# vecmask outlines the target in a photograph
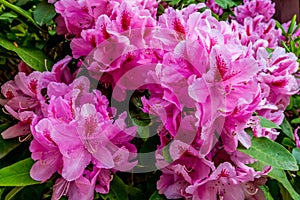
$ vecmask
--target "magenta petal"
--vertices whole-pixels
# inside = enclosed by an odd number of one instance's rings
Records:
[[[1,136],[4,138],[2,139],[7,139],[16,137],[21,136],[28,134],[30,130],[30,126],[27,124],[25,124],[21,122],[19,122],[19,123],[11,127],[10,127],[3,132],[2,131]]]
[[[69,152],[69,157],[64,156],[63,159],[63,164],[62,175],[66,180],[71,181],[72,181],[80,177],[83,173],[86,166],[90,163],[91,157],[89,153],[84,149],[82,148],[77,148],[79,149],[74,149],[70,154]]]
[[[99,145],[96,152],[95,151],[92,155],[97,161],[97,167],[102,168],[112,168],[114,167],[114,163],[112,153],[105,147],[101,145]]]
[[[198,102],[203,103],[205,102],[209,94],[209,91],[205,82],[202,78],[198,78],[190,81],[192,82],[188,89],[189,96]]]
[[[137,161],[133,162],[130,162],[128,161],[130,152],[124,147],[120,148],[115,152],[113,156],[113,160],[115,164],[114,170],[115,169],[121,171],[128,171],[132,169],[137,163]]]
[[[98,183],[95,188],[96,192],[98,192],[102,194],[107,194],[109,191],[110,187],[110,183],[112,180],[112,176],[110,171],[106,169],[101,169],[101,170],[98,176],[97,177],[97,183]]]
[[[250,149],[251,143],[251,139],[250,135],[248,135],[244,130],[237,134],[238,139],[244,147],[248,149],[249,147]]]
[[[168,186],[164,193],[165,196],[169,199],[177,199],[182,198],[182,191],[185,187],[186,189],[187,182],[186,182],[182,180],[179,180],[173,183],[173,184]]]
[[[57,154],[56,152],[50,151],[41,155],[43,155],[43,161],[42,159],[36,162],[32,167],[30,171],[30,173],[31,177],[35,180],[44,182],[48,180],[59,168],[60,164],[60,158]]]
[[[51,200],[58,200],[63,196],[67,194],[69,188],[70,182],[65,180],[66,179],[60,178],[58,179],[57,179],[54,186],[53,187],[53,191],[52,195]]]
[[[172,160],[176,160],[178,159],[188,150],[189,146],[189,145],[179,140],[175,140],[171,143],[170,148],[170,155],[172,159]]]
[[[95,182],[91,182],[86,178],[82,176],[81,176],[70,184],[69,190],[68,192],[69,200],[92,200],[94,197]]]

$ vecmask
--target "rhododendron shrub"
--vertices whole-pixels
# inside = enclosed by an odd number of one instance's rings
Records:
[[[40,184],[40,193],[43,198],[59,199],[64,198],[75,199],[170,199],[217,200],[270,199],[273,194],[270,185],[271,177],[280,186],[282,194],[289,192],[292,198],[296,199],[300,196],[292,187],[284,171],[288,170],[293,176],[299,178],[295,173],[298,169],[300,139],[297,132],[299,128],[290,125],[289,120],[299,112],[299,67],[297,49],[298,28],[295,19],[280,27],[273,18],[276,6],[269,0],[244,1],[241,5],[236,1],[221,2],[212,0],[203,3],[191,2],[187,5],[180,1],[174,2],[147,0],[130,1],[72,0],[45,1],[42,6],[50,6],[56,14],[55,18],[48,19],[56,30],[54,37],[60,38],[68,48],[55,58],[56,62],[50,69],[44,57],[45,69],[40,70],[18,51],[19,47],[3,46],[14,51],[23,59],[15,76],[2,85],[1,90],[3,97],[0,102],[3,107],[3,115],[9,116],[16,122],[1,133],[3,144],[12,146],[2,154],[14,153],[20,143],[26,144],[27,157],[18,158],[19,163],[0,169],[0,186],[23,186]],[[5,178],[17,176],[9,171],[11,167],[24,175],[19,183]],[[38,6],[34,14],[38,23],[42,23],[38,9],[44,10]],[[11,195],[16,189],[3,188],[4,194]],[[233,14],[225,21],[217,20],[227,15],[229,9]],[[12,195],[23,194],[25,189]],[[296,118],[292,122],[299,123]]]

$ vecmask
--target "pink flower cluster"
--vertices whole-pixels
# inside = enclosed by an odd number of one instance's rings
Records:
[[[30,174],[33,179],[44,182],[51,178],[53,174],[57,173],[62,176],[56,182],[54,186],[52,199],[59,199],[63,195],[68,195],[70,199],[93,199],[94,195],[94,191],[104,194],[109,192],[109,185],[112,178],[112,173],[119,170],[124,171],[130,170],[136,165],[136,161],[131,162],[136,156],[136,147],[128,142],[135,136],[136,127],[126,128],[125,121],[127,113],[122,113],[117,118],[115,109],[107,107],[109,103],[106,97],[97,90],[90,92],[89,80],[85,77],[73,78],[67,66],[72,57],[67,57],[54,66],[52,72],[33,72],[27,76],[25,73],[21,72],[15,77],[15,80],[8,82],[2,86],[2,92],[7,99],[3,103],[6,110],[16,118],[21,121],[1,134],[4,139],[26,135],[34,137],[30,145],[30,150],[32,153],[32,159],[37,161],[31,168]]]
[[[298,63],[296,63],[297,57],[292,53],[286,53],[284,49],[279,46],[280,40],[282,39],[280,30],[276,29],[275,20],[271,18],[275,12],[275,5],[269,0],[257,0],[253,1],[244,1],[244,5],[238,6],[235,10],[237,21],[232,21],[231,28],[237,33],[242,44],[251,47],[253,52],[253,55],[261,69],[256,78],[260,84],[261,90],[261,100],[256,110],[259,115],[271,120],[280,126],[284,117],[283,111],[289,103],[289,99],[292,94],[296,94],[299,89],[299,84],[293,75],[298,71]],[[274,140],[279,133],[275,130],[257,128],[259,121],[257,117],[252,117],[251,121],[248,125],[252,127],[255,135],[268,137]],[[268,52],[266,48],[272,48],[272,53]]]
[[[281,30],[276,29],[276,25],[275,20],[271,18],[275,12],[275,4],[270,0],[256,0],[252,1],[244,0],[244,4],[239,6],[235,8],[236,21],[233,19],[232,25],[232,29],[238,33],[238,36],[241,41],[243,45],[249,46],[251,42],[255,50],[259,47],[265,47],[274,48],[279,45],[277,44],[281,38]]]
[[[234,10],[237,20],[239,23],[243,23],[244,19],[248,17],[254,18],[257,16],[261,15],[264,17],[263,20],[264,22],[268,22],[273,16],[275,13],[275,3],[271,3],[273,2],[270,0],[244,0],[243,3],[243,5],[241,5],[235,8]]]
[[[248,166],[256,160],[236,150],[239,144],[248,149],[251,145],[251,137],[245,132],[246,127],[252,129],[255,137],[268,137],[274,140],[279,133],[274,129],[262,128],[256,114],[264,117],[279,125],[283,119],[283,112],[289,102],[289,97],[298,92],[299,86],[293,75],[298,69],[297,57],[277,45],[280,33],[276,28],[273,20],[265,21],[266,17],[271,18],[275,6],[267,0],[247,1],[236,9],[237,20],[230,23],[217,20],[211,15],[211,11],[197,12],[205,4],[191,5],[181,10],[168,9],[156,20],[157,1],[153,0],[123,1],[119,0],[111,1],[89,0],[85,1],[61,0],[55,3],[56,10],[60,15],[58,19],[58,32],[64,34],[70,39],[73,58],[82,60],[83,67],[77,71],[87,70],[90,77],[102,84],[111,86],[113,100],[124,101],[128,91],[147,89],[151,97],[143,96],[141,110],[154,116],[151,124],[157,125],[160,144],[155,152],[157,168],[161,170],[162,174],[156,188],[169,199],[223,199],[227,200],[240,199],[264,199],[263,192],[258,188],[266,182],[265,175],[272,169],[268,165],[260,172]],[[58,199],[63,195],[68,195],[70,199],[93,199],[94,191],[107,194],[111,177],[111,172],[131,170],[135,165],[136,147],[129,142],[135,135],[136,127],[127,128],[125,121],[126,112],[116,117],[117,110],[109,107],[108,99],[96,89],[90,87],[90,81],[84,76],[75,77],[77,73],[71,74],[67,66],[71,59],[67,57],[54,66],[51,72],[34,72],[28,75],[20,73],[11,81],[2,86],[2,92],[7,99],[1,102],[9,113],[19,120],[18,124],[1,134],[5,139],[31,133],[33,137],[30,148],[33,159],[37,161],[32,168],[31,175],[35,180],[46,181],[55,173],[61,175],[54,187],[53,199]],[[270,7],[270,13],[261,12],[265,5]],[[270,54],[267,47],[274,49]]]

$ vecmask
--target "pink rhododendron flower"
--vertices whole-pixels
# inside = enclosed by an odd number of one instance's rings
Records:
[[[180,153],[180,159],[176,160],[169,166],[163,169],[163,174],[160,179],[157,183],[157,187],[160,193],[165,195],[169,199],[177,199],[182,197],[189,198],[192,196],[185,191],[188,186],[194,184],[198,180],[202,180],[207,178],[210,172],[214,167],[213,164],[197,154],[197,150],[190,147],[184,152]],[[176,148],[182,147],[181,145]]]
[[[274,12],[274,4],[267,0],[245,0],[244,4],[234,9],[236,16],[229,21],[219,21],[212,16],[212,11],[220,14],[224,11],[212,0],[207,4],[212,10],[197,11],[206,4],[192,4],[180,10],[168,7],[162,15],[156,16],[158,2],[154,0],[123,1],[119,0],[108,1],[88,0],[84,1],[68,0],[48,1],[55,4],[55,10],[60,15],[56,18],[58,34],[64,34],[70,41],[72,56],[67,56],[53,66],[52,71],[38,72],[30,72],[22,62],[19,66],[20,71],[13,80],[7,82],[0,88],[4,98],[0,102],[8,113],[19,122],[6,130],[0,135],[5,139],[16,137],[32,137],[29,150],[34,161],[30,174],[33,179],[43,182],[48,181],[55,173],[58,177],[53,188],[52,200],[66,196],[70,199],[94,199],[94,193],[108,194],[113,174],[119,171],[130,171],[138,165],[136,143],[131,143],[138,129],[133,119],[127,119],[135,114],[123,110],[113,104],[124,104],[127,97],[135,91],[148,93],[143,96],[129,100],[130,106],[134,101],[137,111],[149,115],[151,121],[149,125],[155,127],[159,140],[154,148],[155,165],[162,173],[157,184],[158,192],[170,199],[222,199],[226,200],[243,199],[264,199],[263,191],[258,187],[265,184],[267,175],[273,167],[267,166],[259,172],[248,166],[257,161],[246,154],[236,151],[238,146],[251,148],[251,136],[244,129],[251,129],[254,137],[266,137],[274,141],[279,133],[275,128],[263,128],[260,124],[261,116],[279,125],[283,122],[285,108],[288,106],[290,96],[299,92],[299,84],[294,75],[298,69],[297,57],[278,46],[282,33],[275,28],[275,20],[271,19]],[[294,134],[297,147],[300,143],[297,133],[298,127]],[[70,67],[77,59],[77,64],[74,70]]]
[[[234,10],[237,20],[239,23],[243,23],[244,19],[248,17],[254,18],[255,17],[259,15],[262,15],[265,22],[267,22],[271,19],[275,12],[275,4],[270,0],[244,0],[243,4],[239,6],[237,6]]]
[[[68,181],[62,178],[57,179],[55,184],[53,188],[53,194],[51,199],[54,200],[58,200],[63,196],[68,196],[70,200],[71,199],[74,200],[78,199],[91,200],[94,198],[94,193],[96,182],[101,171],[96,169],[94,169],[90,171],[89,170],[85,170],[84,174],[77,179],[73,181]]]
[[[262,43],[262,41],[265,41],[264,47],[274,48],[274,47],[278,46],[278,40],[280,39],[281,35],[281,31],[277,29],[276,28],[275,20],[272,19],[267,22],[263,22],[264,18],[262,15],[259,15],[253,18],[249,17],[245,18],[243,24],[238,24],[237,22],[233,21],[232,26],[231,24],[233,31],[237,32],[238,36],[242,43],[242,44],[248,46],[251,42],[253,45],[253,47],[256,47],[263,46],[257,43]]]
[[[94,20],[93,18],[88,12],[85,8],[87,7],[87,3],[84,1],[67,0],[63,0],[55,3],[55,8],[57,13],[62,14],[60,15],[64,18],[64,22],[69,34],[76,35],[74,36],[79,36],[82,30],[89,28],[92,28],[94,25]],[[65,26],[63,24],[59,24],[57,25],[61,25]]]

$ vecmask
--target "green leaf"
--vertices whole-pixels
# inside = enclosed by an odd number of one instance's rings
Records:
[[[53,4],[50,4],[45,1],[43,1],[39,3],[36,8],[33,12],[33,15],[35,20],[37,24],[41,26],[51,21],[56,14],[55,9]]]
[[[287,192],[286,188],[283,187],[282,184],[279,184],[280,191],[281,197],[282,199],[287,200],[293,200],[290,195],[288,191]]]
[[[17,6],[12,4],[9,2],[5,0],[0,0],[0,4],[2,4],[6,7],[23,16],[24,17],[34,25],[38,28],[40,28],[36,23],[31,16],[31,15],[28,11],[24,10],[21,8]]]
[[[149,126],[138,126],[138,128],[137,132],[140,137],[145,141],[149,138],[150,134],[149,130]]]
[[[253,138],[251,147],[248,149],[239,149],[239,151],[243,152],[260,161],[266,164],[266,165],[270,165],[276,168],[286,170],[296,171],[298,170],[298,166],[296,160],[292,154],[286,149],[281,145],[267,138],[262,137],[260,138]]]
[[[288,29],[288,34],[291,35],[293,31],[294,27],[296,23],[296,17],[298,16],[294,15],[291,21],[290,25]]]
[[[158,191],[155,191],[151,196],[149,199],[150,200],[166,200],[165,196],[159,194]]]
[[[31,178],[29,173],[32,166],[34,162],[31,158],[27,158],[14,164],[4,168],[0,169],[0,186],[22,186],[38,184],[41,183],[36,181]]]
[[[288,137],[284,137],[281,143],[283,145],[287,147],[295,148],[294,147],[296,146],[294,141],[293,141],[289,138]]]
[[[6,20],[10,22],[8,23],[12,23],[13,19],[14,19],[18,17],[15,13],[11,12],[6,12],[0,15],[0,20]]]
[[[24,188],[24,186],[20,186],[22,187],[16,187],[14,188],[6,195],[4,200],[9,200],[13,199],[16,194]]]
[[[4,157],[11,151],[20,145],[20,142],[18,140],[14,139],[4,140],[0,135],[0,159]],[[1,124],[0,127],[0,133],[4,131],[5,129],[9,127],[9,124],[5,123],[7,124]]]
[[[5,187],[0,187],[0,199],[3,199],[1,198],[3,193],[5,189]]]
[[[295,49],[298,47],[295,46],[295,42],[292,40],[290,40],[290,47],[292,52],[295,52]]]
[[[284,41],[281,41],[281,45],[285,48],[286,52],[291,52],[291,51]]]
[[[300,24],[298,24],[296,28],[293,30],[293,34],[297,32],[299,30],[300,26]]]
[[[145,113],[140,110],[129,110],[130,115],[131,119],[135,125],[140,126],[147,126],[151,123],[151,119],[149,114]]]
[[[259,116],[258,116],[260,120],[260,123],[261,127],[266,128],[274,128],[281,129],[280,127],[271,121],[263,117]]]
[[[292,153],[296,160],[299,165],[300,163],[300,149],[298,148],[294,148],[292,151]]]
[[[4,47],[5,49],[13,51],[27,64],[32,68],[35,70],[40,71],[45,71],[45,64],[46,64],[48,69],[50,69],[52,67],[53,63],[44,53],[44,52],[38,49],[25,47],[19,47],[15,46],[12,42],[2,37],[0,37],[0,46]]]
[[[292,124],[299,124],[300,122],[300,117],[298,118],[296,118],[292,120],[291,121]]]
[[[280,21],[279,23],[276,19],[276,24],[277,28],[281,29],[282,33],[282,35],[286,37],[286,33],[283,27],[280,23]]]
[[[126,186],[122,180],[116,175],[114,175],[114,177],[111,183],[110,188],[110,192],[108,194],[102,195],[101,193],[101,197],[105,200],[128,200],[128,194],[126,190]]]
[[[171,0],[169,4],[173,6],[179,3],[181,1],[179,0]]]
[[[264,193],[265,199],[268,200],[274,200],[267,186],[260,186],[260,188]]]
[[[237,4],[233,1],[231,0],[215,0],[215,3],[219,5],[221,7],[225,9],[231,7],[232,7]]]
[[[273,168],[271,172],[267,175],[271,178],[276,180],[281,183],[284,187],[290,194],[293,199],[296,200],[300,199],[300,195],[296,192],[291,184],[287,178],[286,173],[282,170],[275,168]],[[256,170],[261,170],[264,168],[265,164],[261,162],[257,162],[250,165]]]
[[[280,126],[283,133],[287,136],[293,140],[295,140],[292,127],[291,126],[289,122],[285,117],[281,125]]]
[[[268,51],[269,57],[272,57],[272,53],[274,52],[274,49],[270,48],[267,47],[266,49],[267,53]]]
[[[167,161],[169,163],[173,162],[173,160],[170,154],[169,147],[170,149],[170,145],[166,146],[162,149],[163,158],[166,160],[164,161]]]

